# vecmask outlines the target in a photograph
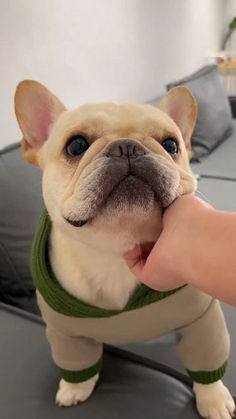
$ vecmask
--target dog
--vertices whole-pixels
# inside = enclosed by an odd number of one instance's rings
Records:
[[[184,87],[176,87],[168,92],[157,107],[149,105],[106,103],[84,105],[74,110],[68,111],[58,98],[39,82],[27,80],[17,86],[15,97],[15,113],[23,135],[22,148],[25,159],[39,167],[43,173],[43,196],[46,208],[41,218],[32,251],[32,274],[36,285],[38,302],[47,327],[46,332],[51,348],[53,358],[60,369],[62,376],[56,398],[56,403],[61,406],[69,406],[86,400],[92,393],[101,369],[102,343],[117,344],[153,339],[175,329],[179,336],[177,351],[193,381],[197,407],[201,417],[229,419],[236,408],[233,399],[221,380],[226,367],[230,342],[223,315],[218,301],[188,285],[168,292],[153,291],[140,283],[127,267],[123,255],[137,244],[155,242],[161,233],[163,212],[179,195],[195,193],[197,183],[188,163],[191,152],[191,138],[197,115],[196,101],[190,91]]]

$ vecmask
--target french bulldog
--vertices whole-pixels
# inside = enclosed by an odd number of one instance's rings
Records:
[[[234,401],[221,379],[229,351],[229,337],[218,301],[188,285],[167,295],[142,288],[141,294],[151,297],[149,304],[136,294],[140,289],[140,281],[130,272],[122,255],[137,244],[155,242],[161,233],[163,212],[179,195],[195,193],[197,184],[189,165],[191,153],[191,138],[197,115],[196,101],[190,91],[184,87],[176,87],[166,94],[157,107],[127,103],[101,103],[84,105],[74,110],[67,110],[60,100],[41,84],[35,81],[25,80],[18,85],[15,96],[15,109],[18,122],[23,135],[22,148],[25,159],[39,167],[43,173],[43,196],[47,212],[38,236],[34,258],[34,275],[36,279],[38,302],[47,326],[47,336],[51,346],[53,358],[63,372],[56,398],[57,405],[69,406],[85,400],[91,395],[99,376],[102,342],[119,344],[151,339],[176,329],[180,336],[177,348],[179,355],[194,381],[194,389],[198,411],[202,417],[228,419],[232,416],[235,409]],[[47,263],[54,277],[47,270]],[[39,281],[36,275],[43,276]],[[43,252],[42,257],[36,252]]]

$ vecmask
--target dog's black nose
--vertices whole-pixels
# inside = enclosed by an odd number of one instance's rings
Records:
[[[121,139],[123,140],[119,140],[112,143],[107,150],[107,156],[112,157],[118,157],[135,158],[142,155],[146,154],[146,151],[144,147],[136,142],[136,141],[125,139]]]

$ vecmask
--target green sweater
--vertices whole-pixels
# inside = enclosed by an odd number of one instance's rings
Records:
[[[177,347],[178,352],[190,375],[195,381],[203,383],[211,383],[221,378],[225,372],[229,350],[229,337],[219,303],[207,295],[189,286],[185,286],[166,292],[155,291],[144,285],[139,286],[123,310],[107,310],[87,304],[71,295],[63,289],[55,277],[50,266],[47,249],[47,245],[51,227],[51,222],[46,209],[41,218],[34,242],[32,253],[32,274],[37,290],[38,303],[47,326],[47,337],[51,346],[52,355],[56,363],[60,368],[62,376],[66,381],[75,382],[83,382],[100,371],[102,364],[102,343],[119,344],[153,339],[168,332],[178,329],[180,337]],[[219,334],[222,340],[219,346]]]

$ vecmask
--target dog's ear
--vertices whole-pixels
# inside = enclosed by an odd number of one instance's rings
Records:
[[[197,115],[197,104],[195,99],[193,95],[189,89],[183,86],[178,86],[170,90],[162,99],[158,106],[161,110],[168,114],[174,121],[179,128],[182,134],[188,154],[190,160],[192,156],[191,145],[191,138],[196,121]]]
[[[64,106],[57,97],[52,94],[48,89],[38,82],[29,80],[25,80],[18,84],[15,95],[15,111],[18,122],[23,135],[22,144],[22,148],[24,156],[28,162],[38,165],[37,158],[37,153],[48,137],[52,126],[61,113],[67,109]]]

